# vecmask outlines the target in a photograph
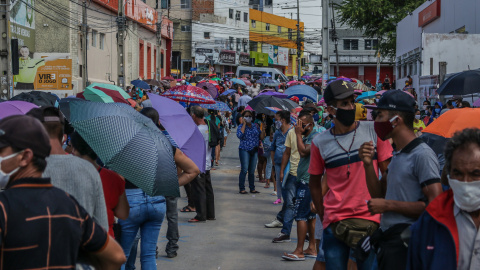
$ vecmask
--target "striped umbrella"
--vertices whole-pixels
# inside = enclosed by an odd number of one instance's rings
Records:
[[[215,101],[209,93],[201,88],[190,85],[184,85],[180,86],[176,86],[164,92],[162,96],[169,98],[173,100],[184,102],[203,104],[215,104]]]

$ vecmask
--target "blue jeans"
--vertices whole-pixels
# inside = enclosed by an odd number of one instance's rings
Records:
[[[308,184],[309,183],[300,182],[296,182],[296,191],[295,210],[294,214],[295,218],[295,221],[306,221],[317,218],[316,217],[316,216],[313,212],[312,214],[310,204],[312,201],[310,191]]]
[[[156,246],[160,230],[166,211],[166,205],[165,198],[162,196],[151,197],[147,195],[140,189],[126,189],[127,200],[128,200],[130,207],[129,217],[125,220],[119,220],[122,230],[121,245],[128,260],[138,231],[140,228],[141,240],[141,268],[147,270],[156,269]],[[122,265],[122,270],[126,269],[126,265]]]
[[[282,190],[282,195],[284,200],[283,204],[282,209],[277,215],[277,219],[284,224],[281,231],[283,234],[290,235],[294,219],[295,209],[293,200],[296,194],[296,176],[289,174],[286,180],[285,186]],[[277,191],[278,189],[278,183],[277,185]],[[281,187],[281,182],[280,185]]]
[[[348,262],[351,252],[351,248],[343,242],[339,240],[334,236],[331,227],[331,225],[324,230],[323,235],[323,249],[325,258],[326,266],[326,270],[347,269]],[[376,259],[375,252],[372,251],[367,259],[363,262],[357,261],[357,266],[358,270],[371,270],[376,269]]]
[[[248,151],[241,149],[239,149],[239,154],[241,165],[241,171],[239,177],[239,187],[240,191],[244,191],[245,189],[245,181],[247,173],[248,173],[248,179],[250,191],[256,190],[255,189],[255,172],[258,158],[257,151]]]
[[[281,199],[282,197],[282,182],[280,178],[281,165],[279,164],[275,164],[275,172],[277,188],[277,199]]]
[[[272,161],[271,156],[269,151],[266,160],[267,158],[266,173],[265,171],[266,176],[266,179],[271,179],[272,168],[273,164],[272,166]]]

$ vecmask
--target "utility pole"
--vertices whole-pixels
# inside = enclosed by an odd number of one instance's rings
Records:
[[[124,13],[124,0],[118,0],[118,6],[117,29],[117,84],[120,88],[124,88],[125,84],[125,68],[124,47],[125,35],[126,21]]]
[[[12,70],[11,63],[12,59],[11,55],[10,32],[9,26],[10,14],[10,0],[0,0],[0,7],[3,7],[2,13],[6,15],[0,18],[0,32],[3,33],[1,38],[0,45],[0,72],[1,76],[0,83],[0,97],[4,98],[9,99],[13,96],[13,89]],[[15,60],[18,61],[18,59]]]
[[[88,62],[87,55],[87,46],[88,48],[87,39],[88,32],[87,19],[87,4],[86,0],[83,1],[82,12],[82,42],[84,46],[83,47],[82,56],[83,60],[82,71],[82,92],[88,85],[88,77],[87,60]]]
[[[338,37],[336,31],[335,12],[333,4],[332,7],[332,17],[331,21],[332,27],[332,39],[334,42],[336,58],[336,76],[339,76],[339,63],[338,44]]]
[[[157,43],[158,48],[157,51],[157,62],[156,60],[157,65],[161,66],[160,59],[161,61],[160,54],[160,48],[162,45],[162,38],[161,34],[162,28],[163,15],[161,11],[161,9],[158,13],[158,19],[156,25],[157,29],[156,33]],[[161,71],[158,70],[156,66],[155,69],[155,75],[154,77],[158,80],[162,79],[161,78]],[[158,78],[157,79],[157,74],[159,74]]]
[[[328,20],[328,0],[322,0],[322,61],[323,79],[322,84],[325,88],[326,86],[326,82],[329,78],[329,71],[330,66],[329,62],[329,58],[328,43],[329,39]]]
[[[300,15],[299,10],[300,12],[299,5],[299,0],[297,0],[297,73],[297,80],[299,80],[301,76],[301,44],[300,25]]]

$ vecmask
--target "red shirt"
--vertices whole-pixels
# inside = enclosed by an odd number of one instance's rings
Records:
[[[119,201],[119,197],[125,192],[125,181],[118,174],[113,171],[104,168],[100,168],[99,173],[101,178],[104,194],[107,210],[109,228],[108,232],[110,236],[114,237],[113,227],[114,221],[114,210],[117,205]]]

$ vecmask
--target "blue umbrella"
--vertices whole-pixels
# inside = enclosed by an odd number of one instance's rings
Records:
[[[290,97],[295,96],[299,98],[301,100],[305,97],[315,102],[315,103],[318,102],[318,94],[316,90],[312,87],[305,85],[295,85],[295,86],[288,87],[284,93],[285,94],[290,98]]]
[[[156,126],[151,119],[144,116],[126,104],[114,103],[105,103],[81,101],[71,101],[70,106],[71,117],[70,121],[75,130],[81,135],[104,163],[108,167],[121,175],[140,188],[147,194],[151,196],[180,196],[176,165],[174,161],[172,145],[162,132]]]
[[[225,91],[221,94],[219,95],[227,95],[227,96],[231,94],[233,94],[237,91],[234,89],[229,89]]]
[[[203,108],[220,111],[225,112],[231,112],[231,110],[226,103],[220,101],[216,101],[216,103],[214,104],[200,104],[199,106]]]
[[[271,84],[275,83],[275,81],[269,78],[262,78],[256,81],[259,84]]]
[[[379,94],[378,93],[377,91],[367,91],[369,92],[365,92],[361,94],[361,95],[356,98],[357,101],[361,100],[374,98],[374,97]]]
[[[273,76],[267,73],[264,73],[263,75],[262,73],[262,77],[271,77]]]
[[[145,81],[139,80],[135,80],[131,81],[131,84],[135,86],[136,87],[143,89],[150,89],[150,86]]]
[[[234,84],[238,84],[242,85],[246,87],[246,83],[242,80],[238,79],[233,79],[230,81]]]

